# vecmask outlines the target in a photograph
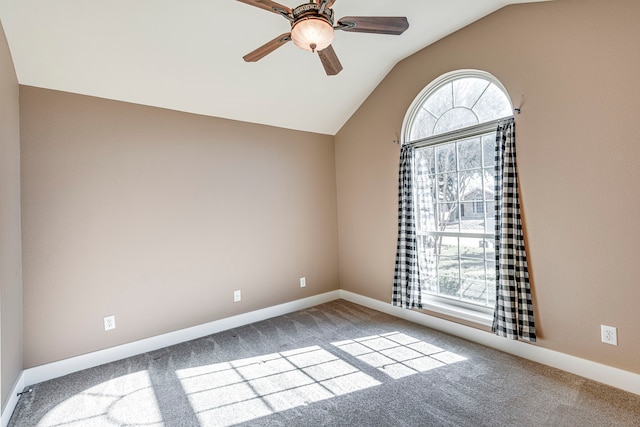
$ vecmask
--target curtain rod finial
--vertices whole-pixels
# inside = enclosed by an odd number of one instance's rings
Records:
[[[525,96],[523,93],[521,96],[521,101],[519,106],[515,108],[514,107],[514,112],[518,114],[521,114],[521,109],[525,102]]]

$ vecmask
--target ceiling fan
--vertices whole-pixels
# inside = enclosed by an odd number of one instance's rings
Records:
[[[409,24],[406,17],[385,17],[351,16],[340,18],[334,27],[334,13],[332,7],[336,0],[312,0],[293,9],[270,0],[237,0],[243,3],[257,7],[281,15],[291,22],[291,31],[280,35],[243,57],[246,62],[256,62],[286,43],[292,41],[301,49],[313,52],[317,52],[327,75],[337,75],[343,68],[331,44],[334,36],[334,30],[353,32],[400,35],[408,28]]]

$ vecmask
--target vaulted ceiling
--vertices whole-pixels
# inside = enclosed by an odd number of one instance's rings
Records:
[[[406,16],[411,26],[403,35],[395,36],[336,31],[333,46],[344,68],[337,76],[327,76],[317,55],[301,50],[290,42],[256,63],[245,63],[241,57],[280,34],[290,31],[290,23],[281,16],[234,0],[113,0],[97,2],[82,0],[0,0],[0,18],[6,34],[20,84],[135,103],[212,116],[332,135],[336,133],[397,62],[451,33],[506,5],[546,0],[337,0],[333,6],[336,17],[351,16]],[[284,6],[295,7],[305,1],[279,0]]]

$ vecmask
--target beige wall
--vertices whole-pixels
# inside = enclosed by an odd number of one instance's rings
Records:
[[[25,368],[238,314],[338,289],[337,226],[333,137],[200,116],[22,86],[21,90],[24,301],[24,338]],[[116,315],[116,330],[104,332],[103,316]],[[233,304],[233,290],[242,289],[242,302]],[[307,288],[298,287],[301,276],[307,277]]]
[[[22,291],[20,217],[20,139],[18,83],[2,26],[0,24],[0,337],[0,409],[4,404],[22,368]]]
[[[522,114],[517,117],[518,158],[539,338],[539,346],[640,373],[640,331],[638,312],[640,305],[640,281],[638,272],[640,229],[638,184],[640,180],[640,91],[637,78],[640,67],[640,3],[636,0],[558,0],[551,2],[507,7],[427,48],[398,64],[336,136],[336,144],[341,288],[390,302],[394,265],[397,212],[397,179],[399,147],[391,142],[400,131],[404,115],[416,95],[431,81],[447,71],[469,68],[485,70],[498,77],[506,87],[515,106],[522,104]],[[618,327],[618,347],[600,343],[600,323]]]

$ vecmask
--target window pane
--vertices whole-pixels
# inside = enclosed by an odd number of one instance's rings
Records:
[[[462,78],[453,82],[454,100],[455,107],[462,106],[472,109],[477,102],[490,83],[483,79],[477,78]]]
[[[425,200],[424,195],[426,193],[422,193],[418,198],[416,205],[416,225],[418,231],[437,231],[436,224],[436,205],[430,200]]]
[[[466,279],[461,281],[461,289],[460,293],[461,299],[466,301],[485,304],[487,300],[487,286],[484,281],[470,280]]]
[[[487,300],[487,305],[491,307],[495,306],[496,298],[496,271],[494,243],[493,239],[486,239],[491,243],[488,243],[486,254],[485,253],[486,259],[485,263],[486,267],[486,273],[487,293],[488,291]]]
[[[452,202],[450,203],[443,203],[437,205],[438,213],[438,231],[457,232],[459,231],[458,204],[457,202]]]
[[[489,307],[495,307],[496,301],[496,290],[495,286],[488,286],[488,290],[487,288],[488,293],[487,297],[487,301],[486,305]]]
[[[493,168],[495,164],[495,143],[496,137],[495,133],[491,133],[493,134],[487,135],[482,137],[483,155],[483,166],[486,167]]]
[[[443,86],[439,89],[434,92],[423,104],[423,108],[427,110],[435,116],[439,118],[440,116],[453,107],[452,91],[452,87],[451,82]]]
[[[479,118],[481,123],[486,122],[504,117],[511,116],[512,114],[510,102],[502,90],[492,83],[483,94],[473,109]]]
[[[437,184],[435,175],[423,174],[415,174],[414,177],[415,184],[418,190],[425,194],[419,195],[423,198],[430,201],[436,197],[435,191],[437,191]]]
[[[496,278],[495,260],[493,259],[491,260],[486,260],[485,265],[486,263],[486,278],[487,282],[490,282],[495,284]]]
[[[458,142],[458,150],[459,168],[460,170],[481,168],[482,158],[481,146],[479,137]]]
[[[439,288],[438,290],[441,295],[452,296],[457,296],[459,289],[459,282],[458,239],[454,237],[443,237],[441,236],[436,239],[436,250],[438,254],[437,259],[437,272]]]
[[[478,124],[478,118],[472,110],[465,108],[455,108],[447,111],[441,116],[438,119],[434,129],[434,134],[440,134]]]
[[[487,276],[486,280],[487,288],[487,306],[494,307],[496,302],[496,280],[495,261],[487,262],[486,266],[487,270]]]
[[[450,277],[459,278],[459,271],[458,258],[454,257],[442,256],[438,256],[438,276],[441,277],[445,276]]]
[[[460,286],[460,282],[458,278],[444,277],[438,277],[438,291],[439,295],[453,297],[458,297],[459,293]]]
[[[420,197],[417,204],[416,221],[417,230],[422,232],[433,231],[437,231],[436,225],[436,221],[435,204],[426,202]]]
[[[456,173],[448,173],[444,174],[440,174],[436,176],[437,186],[437,201],[442,202],[449,202],[458,201],[458,177]]]
[[[418,175],[431,174],[435,174],[435,151],[434,147],[427,147],[415,150],[416,172]]]
[[[435,176],[430,174],[434,169],[435,149],[432,147],[416,150],[415,169],[414,178],[417,191],[415,196],[416,210],[416,226],[419,231],[436,230],[436,211],[435,200],[437,188],[435,181]]]
[[[485,211],[485,225],[486,233],[490,234],[495,232],[495,204],[492,200],[491,202],[486,202]]]
[[[440,236],[436,236],[434,241],[436,253],[438,257],[438,275],[441,276],[443,275],[453,277],[459,277],[458,256],[459,258],[458,237]]]
[[[495,173],[493,169],[485,169],[483,172],[484,200],[489,201],[494,201],[495,184],[495,180],[494,175]]]
[[[456,150],[455,143],[450,143],[448,144],[438,145],[436,148],[436,152],[437,168],[436,172],[439,173],[454,171],[457,169]]]
[[[438,255],[452,257],[459,257],[459,246],[458,237],[446,236],[437,236],[435,240],[437,253]]]
[[[427,137],[433,135],[434,130],[436,123],[437,118],[425,109],[421,108],[416,115],[412,124],[410,136],[410,140],[413,141]]]
[[[421,235],[417,237],[418,249],[418,262],[422,283],[427,286],[427,291],[432,292],[437,292],[437,282],[436,259],[436,239],[434,236],[426,235]]]
[[[485,221],[484,216],[477,217],[482,214],[473,214],[467,215],[467,212],[473,212],[474,210],[472,205],[476,203],[485,203],[483,202],[468,202],[462,206],[466,205],[466,208],[462,209],[466,215],[461,217],[460,224],[460,228],[461,232],[468,233],[476,233],[485,234]]]
[[[471,238],[461,237],[460,240],[460,247],[459,251],[462,258],[470,258],[479,260],[483,262],[486,258],[485,253],[485,239],[480,237],[476,238],[476,237]]]
[[[461,202],[461,206],[460,210],[461,214],[460,221],[461,232],[471,232],[484,233],[484,205],[482,187],[482,176],[480,170],[469,171],[461,172],[459,176],[459,185]]]
[[[483,188],[482,171],[479,169],[475,170],[460,172],[459,177],[459,196],[461,201],[479,200],[483,200]]]
[[[484,244],[484,239],[460,238],[460,265],[461,277],[464,279],[469,279],[478,280],[484,282],[486,276],[485,271],[485,260],[483,244]]]

